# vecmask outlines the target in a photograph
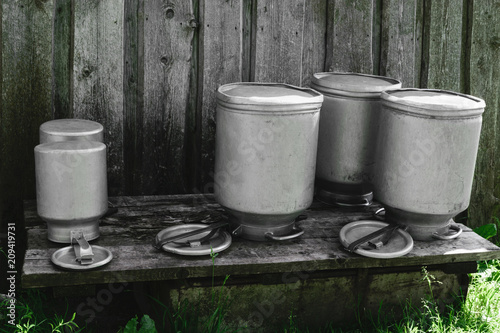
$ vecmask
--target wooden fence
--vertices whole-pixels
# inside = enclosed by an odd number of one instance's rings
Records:
[[[324,71],[348,71],[383,75],[401,79],[404,87],[438,88],[468,93],[485,99],[487,103],[470,210],[470,225],[483,225],[499,214],[500,174],[497,152],[500,147],[500,110],[500,0],[142,0],[0,0],[2,12],[0,142],[1,152],[0,175],[0,210],[3,225],[19,216],[22,199],[33,198],[35,194],[33,147],[38,143],[38,126],[51,118],[77,117],[98,121],[104,125],[108,156],[109,195],[163,194],[207,192],[212,189],[213,173],[216,90],[219,85],[239,81],[284,82],[295,85],[307,85],[313,73]]]

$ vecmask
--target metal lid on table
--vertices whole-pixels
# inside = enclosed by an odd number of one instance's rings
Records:
[[[92,248],[94,255],[93,262],[87,265],[82,264],[78,261],[74,250],[72,246],[64,247],[54,252],[50,260],[56,265],[64,269],[80,271],[84,270],[88,270],[103,266],[111,261],[113,257],[112,253],[108,249],[98,246],[94,245]]]
[[[428,89],[409,88],[382,92],[381,98],[383,105],[412,114],[424,116],[431,116],[435,118],[447,117],[468,117],[481,115],[484,112],[485,104],[484,100],[476,97],[451,91],[432,89]]]
[[[224,223],[215,223],[211,225],[196,223],[178,225],[167,228],[159,232],[156,237],[155,247],[171,253],[189,256],[207,255],[220,252],[226,249],[231,245],[232,241],[231,235],[221,227],[228,225],[225,221]]]
[[[383,91],[401,88],[401,82],[396,79],[380,76],[356,73],[321,72],[323,73],[314,73],[311,83],[311,87],[318,90],[323,93],[329,93],[339,95],[354,96],[358,95],[371,94],[377,96]]]
[[[288,107],[293,106],[291,111],[299,111],[304,108],[308,109],[321,107],[323,100],[323,95],[309,88],[304,88],[286,84],[278,83],[239,82],[241,83],[233,83],[220,86],[217,92],[217,97],[219,104],[231,104],[232,109],[234,105],[249,106],[284,106]],[[264,111],[269,111],[273,109],[267,109]]]
[[[51,257],[51,261],[58,266],[65,269],[78,271],[89,270],[102,266],[110,262],[113,258],[112,253],[107,249],[103,247],[94,245],[92,247],[87,241],[82,230],[71,230],[71,240],[72,246],[64,247],[55,251]]]
[[[356,253],[363,256],[374,258],[385,259],[398,257],[408,254],[413,248],[413,240],[409,233],[405,232],[404,228],[398,225],[394,225],[384,222],[372,220],[363,220],[352,222],[344,226],[340,232],[340,240],[342,244],[348,251]]]
[[[39,129],[40,139],[40,143],[60,141],[76,140],[83,139],[102,142],[103,140],[103,127],[100,123],[93,121],[82,119],[57,119],[55,120],[48,121],[42,124]]]

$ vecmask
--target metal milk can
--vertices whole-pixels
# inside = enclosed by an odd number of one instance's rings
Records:
[[[382,92],[382,109],[380,115],[380,125],[377,146],[377,162],[374,180],[375,196],[385,207],[387,221],[403,224],[409,227],[408,231],[415,240],[449,239],[457,237],[462,230],[452,222],[453,217],[467,208],[469,203],[480,134],[483,113],[485,106],[484,101],[475,97],[448,91],[425,89],[402,89]]]
[[[87,241],[99,237],[99,218],[105,214],[108,208],[106,164],[106,146],[101,142],[82,140],[78,141],[67,141],[44,143],[34,148],[35,159],[37,210],[40,217],[47,222],[49,240],[60,243],[71,243],[70,235],[72,230],[81,230]]]
[[[375,153],[375,143],[377,138],[380,108],[380,93],[385,90],[401,88],[401,84],[398,80],[386,77],[354,73],[344,73],[327,72],[314,74],[310,87],[325,95],[321,111],[318,144],[316,175],[316,194],[319,200],[329,203],[347,206],[363,206],[372,204],[373,190],[371,184],[373,176],[373,167],[377,159]]]
[[[55,119],[44,123],[39,127],[40,145],[35,148],[35,153],[37,188],[37,207],[40,217],[47,222],[49,240],[62,243],[71,243],[70,231],[74,229],[83,231],[83,235],[88,241],[99,237],[99,218],[106,212],[108,204],[107,191],[106,160],[106,148],[103,142],[103,126],[98,122],[82,119]]]
[[[317,143],[320,109],[323,99],[321,94],[311,89],[273,83],[232,83],[220,87],[217,92],[215,171],[215,198],[229,214],[234,229],[233,234],[252,240],[283,240],[298,237],[304,232],[295,225],[295,219],[311,204],[313,199]]]

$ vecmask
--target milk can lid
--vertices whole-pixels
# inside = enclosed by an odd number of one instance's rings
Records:
[[[75,252],[73,246],[64,247],[55,251],[51,257],[51,261],[56,265],[60,267],[68,270],[81,271],[93,269],[104,265],[110,262],[113,258],[112,252],[102,246],[92,245],[93,257],[93,262],[90,264],[82,265],[78,260]]]
[[[104,143],[95,141],[88,141],[84,140],[82,141],[64,141],[43,143],[36,146],[33,150],[37,153],[52,153],[56,154],[63,153],[91,153],[106,150],[106,146]]]
[[[401,88],[401,82],[396,79],[380,76],[356,73],[323,72],[321,73],[314,73],[312,81],[312,87],[322,91],[322,89],[326,89],[338,91],[337,93],[345,92],[358,93],[379,93],[385,90],[388,90]]]
[[[225,230],[220,228],[209,231],[204,231],[195,235],[182,238],[178,238],[165,244],[161,245],[161,249],[167,252],[188,256],[209,255],[212,253],[220,252],[226,249],[231,245],[232,241],[231,235]],[[177,225],[164,229],[157,234],[156,241],[159,243],[168,238],[175,238],[184,234],[203,229],[207,229],[207,224],[197,223],[189,223],[187,224]]]
[[[427,89],[420,89],[413,88],[409,89],[403,89],[384,92],[382,98],[389,101],[415,107],[436,110],[436,109],[447,110],[463,110],[480,109],[485,107],[485,103],[482,99],[468,95],[445,90]]]
[[[362,244],[356,248],[353,252],[363,256],[382,259],[399,257],[408,254],[413,248],[413,239],[409,233],[399,228],[396,228],[389,238],[383,241],[385,234],[382,234],[378,237],[371,240],[369,244]],[[372,233],[389,226],[389,223],[373,220],[362,220],[349,223],[342,228],[339,235],[341,243],[345,248],[349,248],[352,243]]]
[[[44,123],[40,126],[40,132],[46,133],[51,135],[66,136],[80,136],[96,134],[103,131],[103,126],[99,123],[94,121],[82,119],[54,119],[56,120],[51,120]]]
[[[309,88],[296,87],[296,86],[280,83],[239,82],[224,85],[220,87],[217,92],[217,98],[221,101],[228,103],[242,104],[279,105],[303,104],[314,103],[321,103],[323,100],[323,95]]]

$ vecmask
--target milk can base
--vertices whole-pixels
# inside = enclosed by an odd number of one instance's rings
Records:
[[[409,212],[385,206],[386,211],[385,216],[386,222],[395,223],[408,226],[407,232],[411,235],[414,240],[421,241],[450,240],[459,236],[461,232],[458,229],[452,218],[455,215],[445,214],[426,214]]]
[[[295,221],[292,221],[290,224],[276,227],[259,227],[241,224],[233,220],[231,224],[232,228],[232,234],[235,236],[254,241],[279,241],[290,240],[299,237],[304,232],[296,226]]]
[[[289,240],[300,236],[304,232],[296,226],[297,220],[305,218],[305,215],[299,215],[304,211],[300,211],[286,214],[263,214],[245,213],[224,207],[229,216],[229,220],[231,224],[232,232],[234,236],[250,240],[262,241],[277,240]]]
[[[94,221],[85,225],[71,225],[67,227],[63,228],[54,228],[48,221],[47,226],[48,230],[47,235],[48,239],[53,242],[60,243],[64,243],[68,244],[71,243],[70,234],[72,230],[82,230],[86,240],[89,241],[96,239],[100,236],[99,225],[98,221]]]
[[[451,224],[449,221],[446,225],[437,227],[433,226],[424,226],[408,225],[407,232],[411,235],[414,240],[421,241],[433,241],[437,240],[432,235],[446,233],[449,228]]]
[[[373,200],[373,192],[371,192],[360,194],[348,194],[338,193],[330,191],[323,189],[318,189],[316,194],[316,198],[320,201],[327,204],[339,206],[358,207],[371,205]]]

